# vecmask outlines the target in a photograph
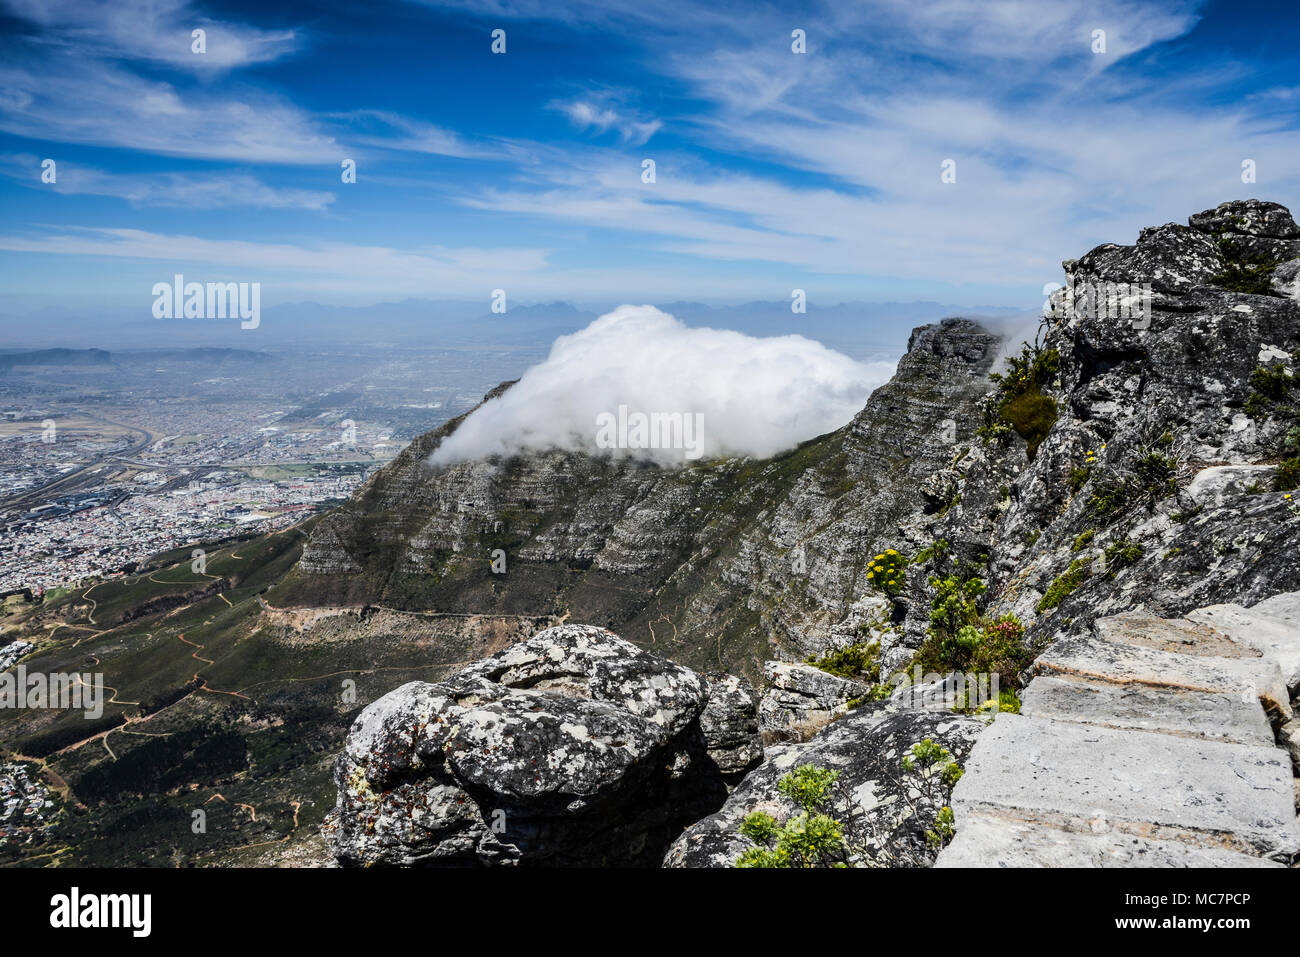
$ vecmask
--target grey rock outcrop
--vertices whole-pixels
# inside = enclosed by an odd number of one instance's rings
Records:
[[[1054,294],[1041,345],[1059,356],[1059,371],[1042,391],[1056,403],[1058,416],[1031,460],[1014,433],[975,447],[959,460],[953,507],[929,524],[931,537],[950,540],[960,558],[985,564],[988,614],[1016,613],[1029,627],[1029,642],[1041,648],[1062,633],[1085,635],[1094,620],[1136,609],[1168,617],[1217,603],[1252,605],[1279,592],[1300,590],[1300,516],[1279,488],[1277,462],[1296,455],[1296,390],[1270,399],[1256,393],[1256,370],[1294,369],[1300,350],[1300,305],[1294,298],[1237,290],[1230,270],[1259,270],[1251,288],[1267,288],[1268,266],[1237,260],[1231,240],[1279,244],[1270,256],[1283,256],[1300,237],[1288,211],[1276,204],[1241,200],[1192,216],[1189,226],[1168,225],[1144,231],[1131,247],[1108,244],[1065,264],[1068,286]],[[1043,597],[1076,560],[1092,560],[1080,583],[1052,607],[1040,607]],[[1129,294],[1144,282],[1152,285],[1151,301],[1130,313],[1104,308],[1104,299],[1117,288]],[[925,587],[911,593],[905,628],[924,628]],[[1122,550],[1123,561],[1111,567],[1106,560]]]
[[[324,830],[336,858],[345,865],[473,864],[628,865],[657,863],[668,841],[686,824],[720,806],[732,782],[761,757],[753,700],[734,678],[715,681],[646,652],[600,628],[562,624],[470,666],[440,683],[409,682],[367,707],[354,724],[335,769],[339,801]]]
[[[836,721],[805,743],[771,746],[764,763],[745,778],[716,813],[687,828],[671,845],[663,861],[666,867],[730,867],[752,845],[738,830],[748,814],[762,810],[782,822],[798,812],[798,805],[777,790],[781,776],[803,764],[842,772],[827,813],[843,823],[846,841],[852,852],[847,862],[856,866],[925,866],[934,858],[925,836],[934,823],[941,806],[900,768],[911,747],[927,739],[943,746],[960,765],[987,724],[988,719],[933,711],[896,711],[882,707],[865,706]]]
[[[870,686],[862,682],[835,676],[811,665],[769,661],[764,664],[764,690],[759,702],[759,721],[761,730],[772,739],[803,737],[805,729],[814,729],[847,712],[850,700],[862,697],[870,692]]]
[[[1273,272],[1270,282],[1270,288],[1276,295],[1288,297],[1294,300],[1300,300],[1300,258],[1292,259],[1277,266]]]
[[[1300,239],[1300,230],[1289,211],[1278,203],[1252,200],[1226,202],[1211,210],[1207,210],[1189,217],[1189,225],[1193,228],[1209,234],[1228,233],[1283,239]]]

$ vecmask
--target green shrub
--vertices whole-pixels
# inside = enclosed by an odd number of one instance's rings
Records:
[[[1058,405],[1054,399],[1035,389],[1007,400],[1001,408],[1002,419],[1027,443],[1026,450],[1027,457],[1032,461],[1040,444],[1047,436],[1059,416]]]
[[[950,594],[944,600],[948,610],[940,611],[941,621],[935,624],[933,612],[931,629],[913,661],[923,672],[945,674],[955,672],[999,675],[999,686],[1013,689],[1018,686],[1020,672],[1032,662],[1033,653],[1024,643],[1025,627],[1013,613],[991,621],[981,617],[972,604]],[[953,601],[960,602],[960,607],[953,607]],[[955,620],[965,622],[954,627]]]
[[[1096,535],[1096,529],[1089,529],[1080,533],[1074,540],[1072,546],[1072,551],[1077,552],[1088,545]]]
[[[1300,457],[1295,457],[1286,460],[1279,464],[1278,468],[1273,481],[1273,490],[1284,492],[1293,490],[1300,487]]]
[[[1066,572],[1052,582],[1047,591],[1037,604],[1036,609],[1040,614],[1056,607],[1078,588],[1088,578],[1093,558],[1074,559]]]
[[[1162,498],[1177,491],[1176,481],[1179,464],[1177,460],[1159,452],[1149,452],[1134,461],[1133,469],[1140,488],[1155,498]]]
[[[1107,546],[1104,551],[1107,573],[1108,577],[1113,578],[1120,572],[1136,563],[1145,553],[1145,549],[1139,544],[1126,539],[1120,539]]]
[[[951,575],[931,578],[930,585],[937,590],[932,602],[929,630],[931,637],[943,642],[956,640],[962,628],[976,625],[980,622],[977,600],[987,590],[983,580],[975,577],[964,577],[959,572]]]
[[[1265,253],[1249,253],[1239,248],[1226,237],[1220,237],[1219,249],[1225,260],[1225,270],[1211,278],[1210,283],[1235,292],[1259,295],[1278,295],[1271,290],[1271,275],[1282,260],[1273,258]]]
[[[844,866],[846,849],[843,824],[823,812],[841,772],[808,765],[800,765],[778,780],[778,791],[800,806],[801,812],[782,824],[766,812],[755,812],[746,816],[739,828],[740,834],[755,844],[739,857],[735,866],[742,868],[780,868],[830,866]]]
[[[912,564],[921,565],[933,560],[937,569],[949,553],[949,542],[945,539],[939,539],[917,552]]]
[[[1093,483],[1093,491],[1088,500],[1088,510],[1097,519],[1107,519],[1139,505],[1154,507],[1155,503],[1176,492],[1181,462],[1175,453],[1161,450],[1169,449],[1174,443],[1174,437],[1166,431],[1159,439],[1137,450],[1133,455],[1128,466],[1120,468]]]
[[[1104,518],[1118,513],[1127,508],[1130,503],[1130,490],[1126,483],[1115,479],[1111,479],[1096,485],[1088,501],[1088,510],[1098,518]]]
[[[830,674],[845,678],[861,680],[871,683],[878,682],[880,669],[879,659],[880,647],[879,642],[858,642],[842,648],[829,651],[821,657],[808,657],[805,662]]]
[[[892,597],[896,596],[902,592],[905,581],[905,573],[908,562],[907,558],[893,549],[888,549],[872,559],[867,568],[867,580],[872,587]]]
[[[1287,371],[1284,365],[1278,364],[1273,366],[1258,366],[1252,371],[1249,381],[1252,390],[1245,407],[1248,414],[1257,418],[1265,418],[1274,411],[1272,407],[1287,400],[1289,390],[1295,383],[1296,377]]]
[[[850,846],[847,835],[848,825],[832,816],[833,798],[841,772],[804,764],[783,775],[777,786],[779,793],[796,803],[800,810],[783,823],[763,810],[747,814],[739,828],[739,834],[754,845],[741,853],[734,866],[742,868],[848,867],[851,860],[878,866],[896,866],[901,863],[922,866],[932,862],[912,853],[907,847],[863,846]],[[899,762],[900,776],[895,782],[905,797],[897,807],[897,817],[884,825],[891,830],[913,820],[917,812],[916,798],[924,798],[938,808],[933,823],[924,833],[929,850],[938,851],[954,837],[954,819],[949,803],[953,788],[964,772],[949,751],[928,737],[910,747]],[[852,814],[855,807],[850,799],[848,808]]]
[[[997,385],[997,390],[985,409],[985,424],[976,432],[988,441],[1001,438],[1013,431],[1027,442],[1026,454],[1032,461],[1038,447],[1056,422],[1059,412],[1057,402],[1043,391],[1053,382],[1060,370],[1060,353],[1054,348],[1044,348],[1036,338],[1035,344],[1022,343],[1021,355],[1008,359],[1008,370],[1004,373],[992,373],[989,378]]]

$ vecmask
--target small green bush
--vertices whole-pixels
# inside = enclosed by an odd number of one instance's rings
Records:
[[[821,657],[810,657],[804,660],[809,664],[832,675],[874,683],[879,680],[880,665],[879,660],[880,647],[879,642],[858,642],[842,648],[829,651]]]
[[[989,378],[997,385],[997,391],[986,408],[984,425],[976,432],[987,441],[1002,438],[1012,430],[1026,441],[1026,454],[1032,461],[1038,448],[1057,420],[1059,413],[1057,402],[1043,391],[1054,381],[1060,369],[1060,353],[1054,348],[1045,348],[1036,340],[1034,344],[1022,343],[1021,355],[1008,359],[1008,370],[1004,373],[992,373]]]
[[[1001,410],[1002,417],[1019,436],[1027,441],[1026,453],[1029,460],[1033,459],[1040,444],[1046,438],[1059,416],[1058,405],[1054,399],[1035,389],[1006,400]]]
[[[1066,572],[1052,582],[1047,591],[1037,604],[1036,609],[1040,614],[1056,607],[1078,588],[1089,577],[1092,557],[1073,560]]]
[[[1271,288],[1271,276],[1282,260],[1273,258],[1262,252],[1252,254],[1242,251],[1226,237],[1220,237],[1219,247],[1225,261],[1225,270],[1211,278],[1210,283],[1235,292],[1259,295],[1277,295]]]
[[[735,866],[741,868],[780,868],[830,866],[845,866],[845,844],[843,824],[823,812],[841,772],[810,765],[801,765],[778,780],[778,792],[799,804],[801,812],[782,824],[766,812],[755,812],[746,816],[739,828],[740,834],[755,844],[739,857]]]
[[[908,563],[907,558],[892,548],[875,556],[867,567],[867,580],[871,586],[891,597],[899,595],[904,588],[906,568]]]
[[[1300,457],[1295,457],[1286,460],[1279,464],[1278,469],[1273,481],[1273,490],[1283,492],[1292,491],[1300,486]]]
[[[1126,539],[1120,539],[1107,546],[1104,550],[1107,571],[1107,575],[1112,578],[1120,572],[1136,563],[1145,553],[1145,549],[1139,544]]]
[[[1088,501],[1088,510],[1098,518],[1105,518],[1123,511],[1130,503],[1130,490],[1126,484],[1117,480],[1109,480],[1096,485]]]
[[[1134,461],[1133,469],[1141,489],[1156,498],[1162,498],[1176,491],[1177,487],[1176,482],[1178,467],[1178,461],[1159,452],[1149,452]]]

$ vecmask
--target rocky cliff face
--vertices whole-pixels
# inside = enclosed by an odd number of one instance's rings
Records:
[[[894,380],[877,391],[851,424],[768,461],[726,459],[679,469],[561,452],[470,462],[443,469],[429,468],[425,459],[457,422],[419,439],[345,506],[321,521],[304,550],[300,570],[280,601],[336,605],[372,602],[398,607],[481,614],[558,615],[605,626],[648,648],[705,670],[731,669],[758,681],[764,659],[782,655],[802,656],[870,634],[893,634],[895,606],[865,580],[864,566],[880,542],[895,542],[898,525],[940,507],[944,490],[933,478],[951,459],[954,442],[971,442],[999,340],[970,321],[955,319],[916,330]],[[494,575],[490,557],[496,548],[505,552],[506,572]]]
[[[1183,614],[1198,606],[1230,601],[1248,605],[1300,585],[1300,516],[1285,490],[1298,483],[1287,462],[1300,454],[1298,394],[1290,378],[1300,340],[1300,301],[1271,264],[1300,257],[1300,230],[1283,207],[1253,201],[1230,203],[1191,217],[1189,227],[1172,224],[1144,230],[1134,246],[1102,245],[1079,260],[1066,262],[1067,287],[1055,293],[1043,348],[1059,354],[1059,369],[1041,391],[1055,401],[1059,415],[1030,461],[1018,440],[973,447],[960,462],[959,500],[934,532],[961,543],[966,552],[987,551],[992,610],[1017,611],[1041,641],[1063,632],[1082,633],[1095,618],[1137,608],[1161,615]],[[1145,283],[1151,288],[1146,314],[1117,315],[1098,295],[1133,295]],[[1042,609],[1044,597],[1076,561],[1080,583],[1052,608]]]

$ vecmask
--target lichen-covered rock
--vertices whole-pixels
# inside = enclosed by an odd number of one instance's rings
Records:
[[[1141,313],[1091,309],[1062,290],[1055,294],[1041,344],[1059,357],[1059,371],[1043,392],[1055,402],[1058,416],[1030,461],[1015,434],[973,451],[955,493],[961,501],[931,525],[933,537],[951,540],[962,559],[984,564],[986,614],[1016,613],[1029,627],[1029,642],[1041,646],[1063,633],[1085,634],[1094,620],[1134,609],[1171,617],[1214,603],[1254,604],[1275,594],[1300,588],[1300,523],[1290,501],[1274,488],[1278,462],[1297,454],[1295,422],[1296,389],[1271,398],[1258,392],[1256,370],[1294,369],[1300,350],[1300,306],[1294,298],[1238,290],[1268,288],[1268,263],[1236,262],[1237,279],[1230,275],[1236,241],[1284,244],[1300,241],[1289,213],[1278,205],[1242,200],[1190,217],[1190,227],[1170,225],[1143,232],[1135,246],[1106,245],[1065,264],[1069,288],[1104,283],[1092,291],[1152,283],[1152,298]],[[1090,562],[1079,583],[1053,607],[1040,608],[1040,600],[1077,560]],[[924,589],[909,606],[906,627],[924,626]]]
[[[1300,257],[1282,263],[1274,269],[1270,282],[1270,288],[1276,294],[1300,301]]]
[[[928,739],[945,748],[959,765],[963,763],[988,719],[934,711],[901,711],[865,706],[841,718],[804,743],[770,747],[764,763],[747,776],[718,812],[687,828],[671,845],[663,861],[667,867],[730,867],[753,844],[738,831],[746,815],[762,810],[782,822],[800,811],[797,804],[777,790],[781,776],[805,763],[841,772],[827,814],[842,822],[851,855],[849,863],[857,865],[926,866],[936,853],[925,838],[942,806],[901,764],[912,747]]]
[[[1221,507],[1234,498],[1249,494],[1268,487],[1276,474],[1276,468],[1269,465],[1231,465],[1213,467],[1200,470],[1192,480],[1187,489],[1187,495],[1197,506]]]
[[[706,675],[710,683],[708,698],[699,722],[708,755],[729,783],[738,782],[743,774],[761,762],[763,755],[759,721],[751,691],[736,675]]]
[[[474,664],[440,683],[409,682],[367,707],[354,724],[335,769],[338,803],[325,828],[336,859],[347,865],[486,864],[612,865],[656,863],[670,837],[686,823],[718,807],[728,785],[761,758],[753,700],[735,680],[713,680],[647,652],[596,626],[561,625]]]
[[[1300,230],[1288,209],[1277,203],[1251,199],[1226,202],[1211,210],[1207,210],[1189,217],[1189,226],[1205,233],[1231,233],[1283,239],[1300,239]]]
[[[814,730],[836,716],[845,713],[851,700],[865,696],[872,689],[865,683],[835,676],[810,665],[773,661],[764,664],[764,691],[759,702],[759,724],[763,732],[771,738],[796,738],[806,736],[802,732],[806,729]]]

